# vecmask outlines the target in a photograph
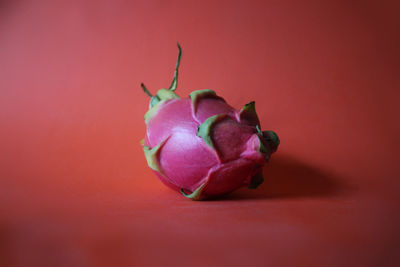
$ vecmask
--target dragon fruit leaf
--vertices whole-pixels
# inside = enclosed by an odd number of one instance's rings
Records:
[[[202,89],[200,90],[196,90],[190,93],[189,95],[192,100],[192,102],[194,102],[196,101],[198,97],[211,96],[216,96],[216,92],[210,89]]]
[[[169,88],[168,89],[168,90],[175,91],[177,87],[178,77],[178,69],[180,64],[182,53],[182,49],[179,43],[177,43],[177,46],[179,51],[177,60],[174,74],[173,79]]]
[[[280,144],[280,140],[277,134],[273,131],[264,131],[262,132],[263,140],[268,144],[269,150],[270,148],[271,153],[274,153],[277,149]]]
[[[157,145],[155,147],[151,148],[148,146],[143,145],[143,149],[148,166],[155,171],[161,174],[162,175],[164,175],[161,170],[161,167],[159,162],[158,155],[163,145],[164,145],[168,138],[166,139]]]
[[[260,122],[257,114],[255,108],[255,101],[252,101],[247,104],[243,106],[243,107],[239,113],[239,118],[241,122],[247,122],[252,125],[256,125],[259,126],[260,124]]]
[[[161,99],[156,95],[151,98],[149,108],[150,108],[154,107],[157,103],[161,101]]]
[[[180,192],[187,198],[194,200],[201,200],[202,198],[202,192],[205,187],[206,183],[203,184],[190,194],[186,194],[183,189],[180,189]]]
[[[141,83],[141,86],[143,90],[149,97],[153,97],[153,96],[149,91],[144,84],[145,83]]]
[[[216,151],[211,136],[211,130],[214,124],[222,119],[226,117],[226,114],[217,114],[219,115],[215,115],[208,118],[198,127],[197,132],[197,136],[201,137],[207,145]]]
[[[167,89],[160,89],[157,93],[157,95],[161,101],[162,100],[167,99],[167,100],[174,99],[179,99],[180,97],[174,92]]]
[[[251,179],[250,183],[248,187],[250,189],[255,189],[264,182],[264,178],[262,172],[258,172],[260,173],[255,174]]]
[[[152,108],[156,103],[160,101],[159,97],[156,95],[154,96],[152,95],[144,84],[145,83],[141,83],[141,86],[144,92],[145,93],[150,97],[151,97],[149,108]]]
[[[259,139],[259,152],[260,152],[265,155],[268,153],[267,148],[265,147],[263,142],[261,138],[257,135]]]
[[[197,108],[197,102],[198,102],[200,98],[218,98],[223,100],[223,99],[216,95],[215,91],[208,89],[203,89],[201,90],[196,90],[190,93],[189,96],[191,98],[192,102],[192,108],[193,114],[196,114]]]

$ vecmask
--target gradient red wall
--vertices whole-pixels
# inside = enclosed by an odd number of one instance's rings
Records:
[[[0,266],[357,266],[394,266],[398,264],[399,229],[399,107],[399,34],[398,5],[387,1],[36,1],[0,1]],[[192,90],[208,88],[214,90],[237,108],[254,99],[264,129],[274,129],[281,138],[281,146],[265,170],[266,182],[256,192],[243,189],[220,201],[191,202],[162,185],[147,167],[139,142],[145,131],[143,118],[149,99],[140,89],[139,82],[144,82],[152,92],[169,85],[177,54],[176,41],[183,46],[183,55],[177,93],[186,97]]]

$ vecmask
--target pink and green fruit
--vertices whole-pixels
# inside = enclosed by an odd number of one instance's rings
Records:
[[[229,193],[241,187],[246,186],[252,189],[257,188],[264,180],[262,173],[262,169],[269,160],[272,153],[276,151],[280,142],[278,136],[272,131],[261,131],[260,122],[256,113],[254,101],[247,104],[240,110],[235,109],[213,91],[208,89],[193,91],[188,98],[180,98],[175,92],[177,85],[178,72],[182,51],[178,43],[179,54],[172,83],[168,89],[159,89],[156,95],[151,95],[143,83],[141,85],[145,93],[151,97],[149,109],[145,115],[146,135],[142,142],[143,150],[149,166],[163,183],[175,190],[180,191],[184,196],[193,200],[201,200]]]

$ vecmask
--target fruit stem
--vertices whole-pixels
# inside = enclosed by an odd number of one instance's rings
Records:
[[[141,83],[141,86],[143,90],[148,96],[153,97],[153,96],[148,90],[144,84],[145,83]]]
[[[177,87],[178,71],[178,70],[180,63],[182,52],[181,46],[178,42],[177,44],[179,51],[177,60],[174,74],[173,79],[169,88],[168,89],[172,91],[175,91]]]

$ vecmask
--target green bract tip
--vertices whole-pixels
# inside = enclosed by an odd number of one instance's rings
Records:
[[[178,56],[177,60],[174,74],[173,79],[171,83],[171,84],[168,89],[172,91],[175,91],[177,87],[178,75],[178,69],[180,64],[182,53],[182,49],[178,42],[177,45],[177,46],[179,50]]]

